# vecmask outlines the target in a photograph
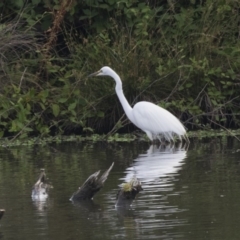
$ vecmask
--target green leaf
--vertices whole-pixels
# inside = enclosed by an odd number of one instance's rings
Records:
[[[40,102],[39,103],[40,105],[43,110],[47,109],[46,108],[45,105]]]
[[[89,127],[85,127],[84,126],[83,131],[88,132],[86,131],[93,133],[95,131],[91,128]]]
[[[191,83],[187,83],[185,87],[188,88],[192,87],[193,84]]]
[[[76,106],[76,102],[71,103],[68,107],[68,110],[74,110]]]
[[[18,137],[22,139],[23,139],[27,137],[28,137],[27,133],[23,133]]]
[[[33,130],[32,128],[26,127],[25,126],[24,130],[30,132],[34,131]]]
[[[26,107],[29,112],[31,110],[31,106],[28,102],[26,106]]]
[[[57,100],[59,101],[57,102],[64,103],[69,99],[65,98],[61,98]]]
[[[217,105],[217,101],[213,99],[212,98],[212,103],[215,107]]]
[[[22,0],[16,0],[15,3],[16,6],[20,8],[22,8],[24,4],[24,1]]]
[[[41,0],[32,0],[32,2],[34,5],[38,5],[39,4]]]
[[[75,111],[71,110],[71,114],[74,116],[76,116],[77,115]]]
[[[59,114],[60,110],[59,105],[55,104],[52,105],[52,110],[55,117],[57,117]]]
[[[84,9],[82,10],[85,15],[87,16],[91,16],[92,15],[92,11],[88,9]]]
[[[97,113],[97,116],[102,118],[103,116],[104,118],[104,112],[101,111]]]

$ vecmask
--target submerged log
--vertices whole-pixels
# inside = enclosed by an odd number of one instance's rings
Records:
[[[138,193],[143,190],[141,184],[141,182],[135,177],[134,177],[129,181],[131,182],[124,183],[119,191],[118,190],[117,196],[116,207],[129,207],[132,203]]]
[[[39,177],[37,181],[34,185],[32,189],[32,198],[39,199],[46,199],[48,196],[48,192],[49,190],[52,186],[47,183],[46,172],[45,174],[45,169],[40,169],[40,173]]]
[[[2,218],[5,212],[5,209],[0,209],[0,220]]]
[[[109,169],[104,172],[101,177],[98,178],[100,171],[100,170],[89,176],[88,178],[80,188],[74,193],[70,199],[71,201],[75,201],[88,200],[92,199],[95,194],[102,188],[110,172],[114,165],[114,163],[113,162]]]

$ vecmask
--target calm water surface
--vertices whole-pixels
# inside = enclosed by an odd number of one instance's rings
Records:
[[[126,143],[122,144],[90,143],[74,143],[52,144],[45,146],[0,148],[0,208],[5,208],[6,212],[4,216],[0,221],[0,239],[22,239],[26,240],[51,239],[61,240],[72,239],[191,239],[240,239],[240,142],[230,138],[225,140],[215,138],[205,141],[193,141],[187,150],[182,146],[151,146],[146,143]],[[73,204],[69,200],[72,194],[86,179],[90,175],[99,169],[104,170],[108,168],[114,160],[115,165],[103,189],[97,194],[92,202],[86,202],[79,204]],[[130,179],[134,174],[141,180],[144,191],[140,192],[133,204],[131,209],[116,209],[114,205],[117,191],[120,184],[125,181]],[[46,201],[33,201],[31,197],[31,189],[39,174],[39,168],[45,168],[49,180],[54,187]]]

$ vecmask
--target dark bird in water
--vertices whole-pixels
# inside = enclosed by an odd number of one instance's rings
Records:
[[[131,182],[123,183],[121,189],[118,191],[117,196],[116,207],[129,207],[132,203],[138,193],[143,190],[141,184],[141,182],[135,177],[134,177],[129,181]]]
[[[5,209],[0,209],[0,220],[2,218],[5,212]]]
[[[47,198],[48,196],[48,192],[49,190],[52,186],[47,183],[46,175],[45,173],[45,169],[40,169],[40,173],[39,177],[37,181],[34,185],[32,189],[32,198],[34,199],[38,199],[43,200]]]
[[[88,178],[80,188],[74,193],[70,199],[71,201],[75,201],[88,200],[92,199],[95,194],[102,188],[110,172],[114,165],[114,163],[113,162],[109,169],[104,172],[100,178],[99,176],[100,170],[89,176]]]

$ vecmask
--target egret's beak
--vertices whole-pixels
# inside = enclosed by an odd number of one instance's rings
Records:
[[[98,76],[101,72],[101,70],[98,71],[93,73],[87,76],[89,79],[89,77]]]

